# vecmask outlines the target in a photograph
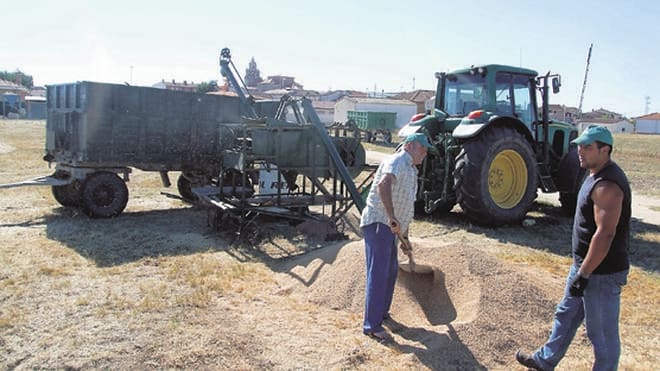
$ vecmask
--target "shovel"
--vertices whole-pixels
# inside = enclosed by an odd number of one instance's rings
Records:
[[[420,265],[415,263],[412,252],[412,247],[408,241],[403,239],[400,234],[396,234],[399,240],[407,249],[406,255],[409,257],[408,263],[403,263],[399,264],[399,268],[403,271],[408,273],[427,274],[433,274],[433,268],[429,266],[425,265]]]

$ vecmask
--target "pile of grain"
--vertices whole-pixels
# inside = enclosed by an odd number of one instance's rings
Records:
[[[507,363],[516,349],[540,343],[546,335],[545,328],[529,329],[530,324],[547,323],[551,318],[555,298],[549,298],[546,293],[540,291],[521,273],[476,248],[455,243],[447,244],[413,239],[417,264],[431,265],[434,270],[432,276],[399,271],[391,313],[395,325],[389,329],[400,346],[416,346],[421,342],[431,350],[438,350],[436,357],[443,357],[444,352],[452,352],[452,357],[473,364],[472,352],[482,351],[503,364]],[[293,259],[282,269],[281,282],[282,292],[326,307],[352,314],[361,320],[364,302],[365,267],[363,241],[356,241],[345,244],[335,244]],[[361,330],[361,323],[356,323],[356,332]],[[519,305],[522,298],[527,305]],[[539,293],[535,297],[528,293]],[[401,255],[399,261],[406,261]]]

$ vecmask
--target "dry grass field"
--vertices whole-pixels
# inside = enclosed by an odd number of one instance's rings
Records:
[[[0,189],[0,369],[366,369],[503,370],[520,369],[512,356],[519,346],[530,350],[545,340],[570,262],[570,219],[561,215],[555,195],[541,196],[528,216],[534,225],[489,229],[471,224],[457,209],[443,220],[415,220],[411,232],[418,262],[434,266],[434,274],[422,277],[400,273],[389,325],[395,342],[384,346],[361,334],[364,281],[363,252],[354,214],[347,215],[343,224],[348,240],[327,242],[310,229],[295,228],[284,222],[266,221],[259,225],[264,239],[254,245],[235,243],[233,231],[209,226],[207,211],[160,194],[177,192],[161,186],[158,174],[134,171],[128,184],[130,194],[127,209],[117,218],[91,220],[75,209],[63,208],[53,199],[49,186]],[[621,329],[623,348],[621,370],[651,370],[660,363],[660,189],[659,136],[617,135],[614,158],[628,172],[635,194],[632,259],[633,267],[622,297]],[[51,173],[43,159],[45,122],[0,120],[0,183],[13,182]],[[593,357],[584,331],[580,331],[558,370],[589,370]],[[370,149],[392,149],[369,144]]]

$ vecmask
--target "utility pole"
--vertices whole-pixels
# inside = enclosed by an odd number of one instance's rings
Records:
[[[578,109],[578,118],[580,118],[582,113],[582,107],[585,90],[587,82],[588,72],[589,72],[590,60],[593,46],[593,42],[590,46],[588,53],[585,72],[584,79],[584,80],[580,97]]]

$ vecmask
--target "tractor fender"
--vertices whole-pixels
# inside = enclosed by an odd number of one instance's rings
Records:
[[[487,128],[494,127],[510,127],[523,134],[528,141],[532,143],[533,139],[530,131],[524,123],[514,118],[495,115],[491,115],[486,112],[480,117],[470,118],[467,116],[461,120],[460,124],[453,130],[452,136],[459,139],[469,139],[475,137]]]

